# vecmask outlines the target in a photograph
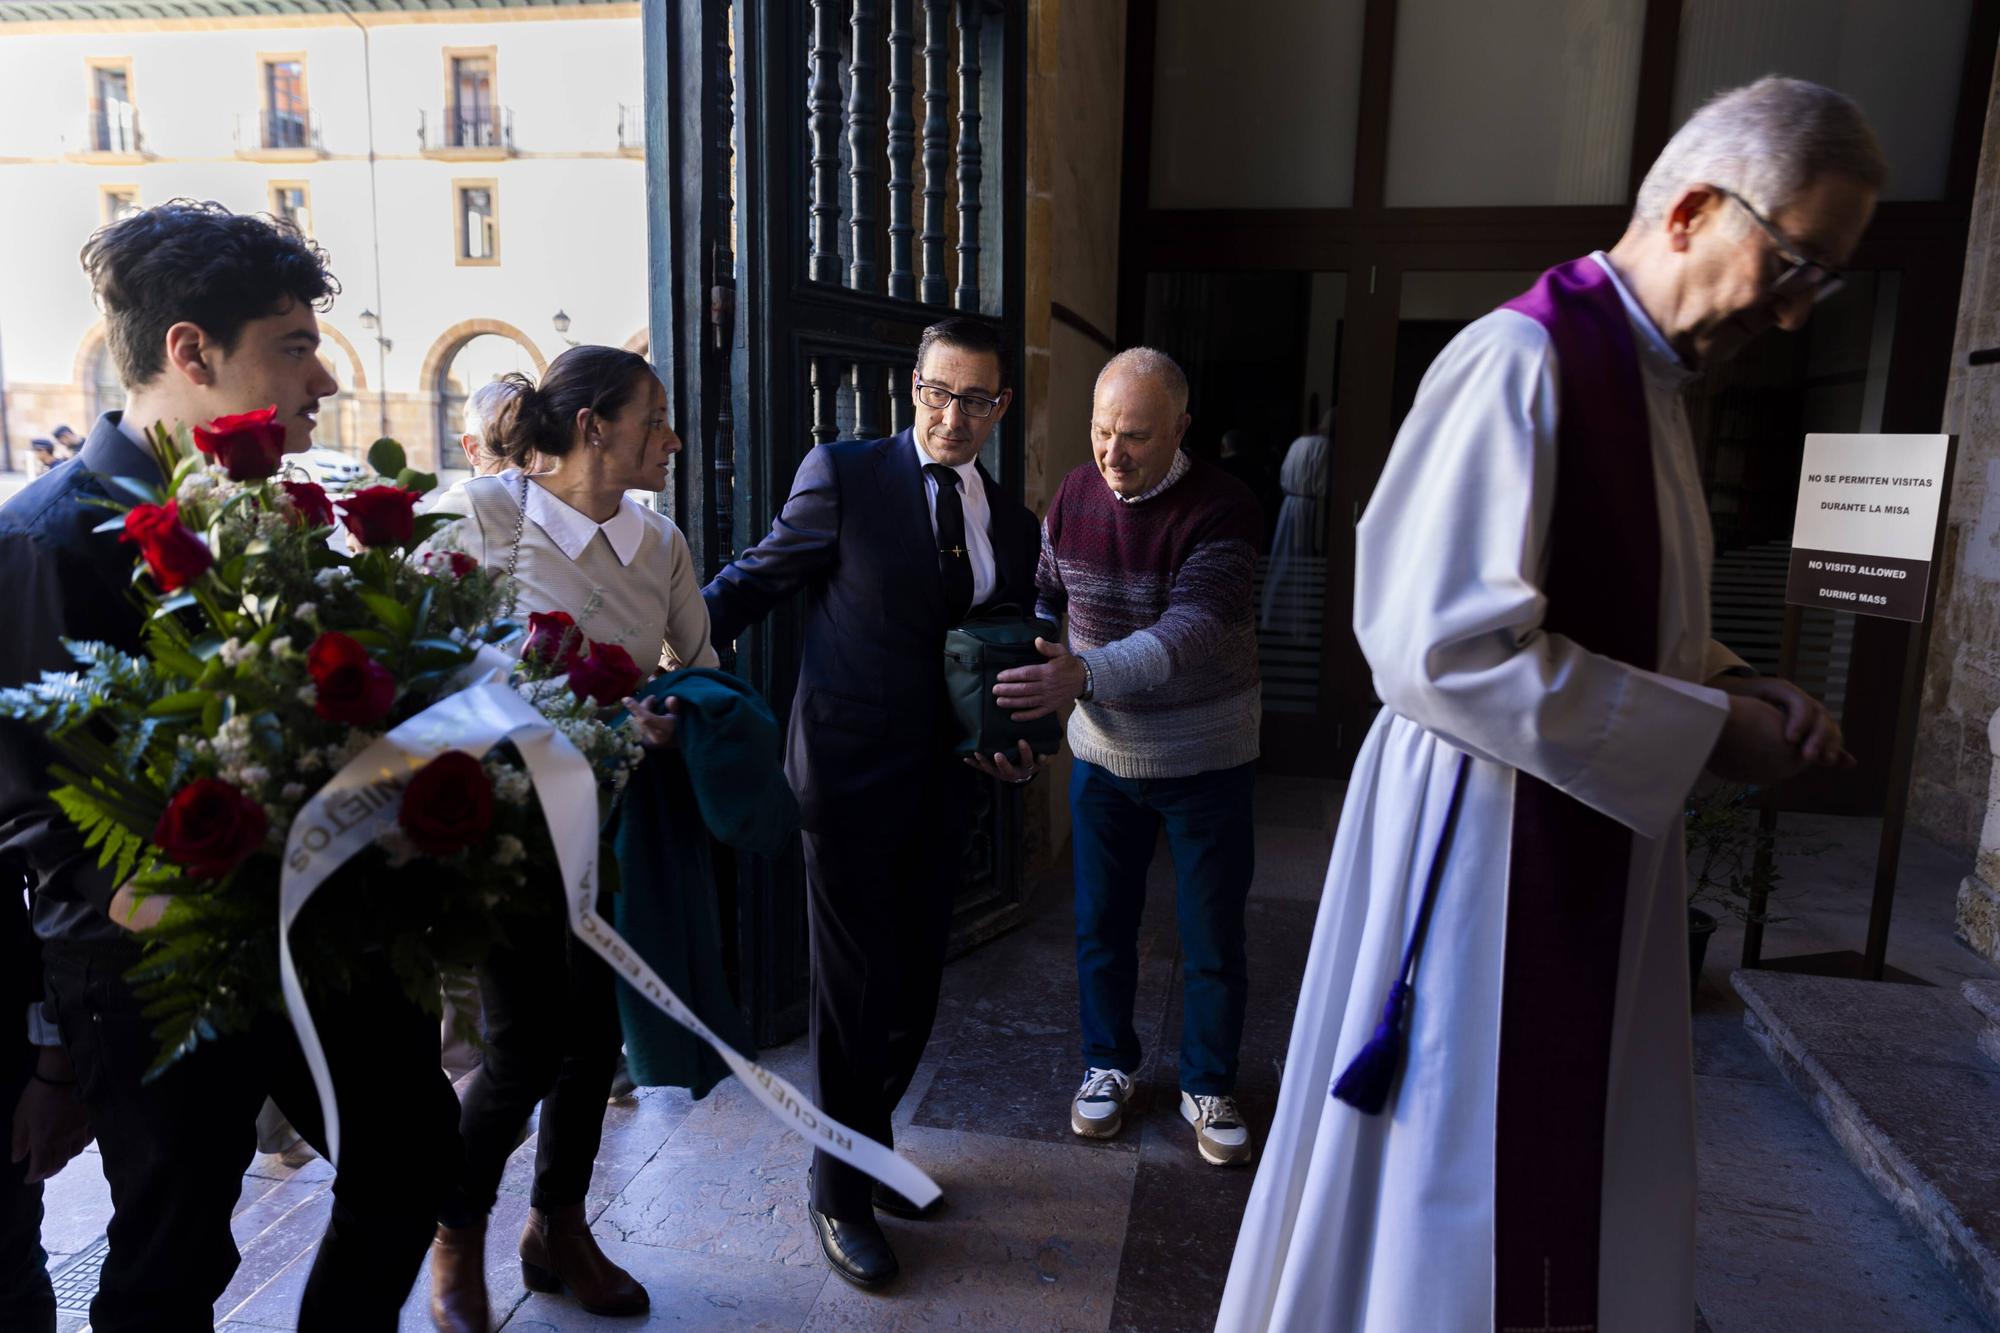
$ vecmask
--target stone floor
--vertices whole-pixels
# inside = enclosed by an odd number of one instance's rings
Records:
[[[1727,921],[1711,943],[1696,1003],[1695,1038],[1700,1185],[1697,1299],[1715,1333],[1786,1328],[1825,1330],[1974,1330],[1990,1327],[1917,1236],[1858,1171],[1819,1119],[1744,1029],[1744,1003],[1728,982],[1741,960],[1742,932]],[[1770,909],[1782,919],[1767,928],[1763,952],[1767,960],[1864,946],[1880,828],[1877,820],[1788,816],[1780,824],[1783,884]],[[1995,969],[1956,941],[1952,930],[1956,888],[1970,866],[1913,834],[1901,852],[1887,958],[1890,966],[1953,993],[1967,978],[1996,976]]]
[[[1179,1005],[1169,875],[1161,858],[1143,934],[1138,1023],[1149,1050],[1138,1117],[1119,1140],[1093,1144],[1069,1134],[1065,1106],[1077,1076],[1067,887],[1047,885],[1029,924],[949,967],[936,1034],[898,1120],[898,1144],[945,1186],[947,1209],[926,1223],[884,1219],[906,1273],[886,1295],[867,1295],[828,1275],[803,1212],[804,1143],[780,1129],[732,1083],[697,1104],[678,1091],[654,1090],[610,1111],[590,1207],[605,1248],[649,1285],[655,1308],[645,1323],[594,1319],[562,1299],[525,1293],[507,1241],[524,1217],[531,1142],[515,1155],[495,1217],[490,1283],[509,1332],[649,1327],[815,1329],[985,1328],[1172,1331],[1210,1328],[1251,1175],[1203,1165],[1174,1109]],[[1726,982],[1741,939],[1728,927],[1714,940],[1696,1008],[1701,1220],[1697,1298],[1713,1333],[1804,1327],[1822,1331],[1982,1329],[1979,1318],[1743,1032],[1740,1004]],[[1259,789],[1259,872],[1249,911],[1253,987],[1239,1093],[1258,1134],[1269,1123],[1340,795],[1335,785],[1268,778]],[[264,1157],[247,1177],[234,1225],[244,1261],[217,1311],[225,1329],[287,1328],[329,1201],[324,1163],[291,1171]],[[1769,953],[1836,947],[1860,940],[1869,865],[1866,821],[1814,821],[1795,842],[1831,850],[1788,860],[1792,921],[1771,929]],[[1963,868],[1935,849],[1912,843],[1891,960],[1921,975],[1992,975],[1949,937],[1950,897]],[[47,1241],[56,1269],[91,1252],[109,1211],[102,1178],[88,1154],[52,1183]],[[803,1086],[808,1080],[802,1041],[767,1054],[767,1063]],[[426,1329],[422,1284],[405,1310],[405,1329]]]

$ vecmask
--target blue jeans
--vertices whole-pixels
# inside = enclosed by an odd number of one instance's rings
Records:
[[[1078,759],[1071,781],[1079,999],[1085,1065],[1135,1072],[1143,1054],[1132,1022],[1137,980],[1137,939],[1149,865],[1163,824],[1176,871],[1176,907],[1185,986],[1179,1086],[1196,1095],[1228,1094],[1234,1090],[1247,991],[1244,913],[1255,864],[1251,822],[1255,763],[1180,778],[1128,780]]]

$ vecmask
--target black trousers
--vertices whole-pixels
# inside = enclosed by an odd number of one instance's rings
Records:
[[[152,1083],[141,1083],[157,1052],[152,1026],[121,974],[138,958],[134,947],[69,951],[52,946],[44,951],[45,974],[64,1041],[77,1070],[114,1204],[109,1251],[90,1318],[96,1332],[211,1330],[215,1306],[239,1261],[229,1222],[255,1147],[255,1117],[268,1094],[307,1141],[326,1152],[318,1095],[289,1022],[269,1015],[250,1031],[203,1045]],[[433,1233],[437,1206],[459,1169],[455,1097],[438,1064],[437,1027],[386,972],[361,961],[350,992],[315,1006],[314,1017],[336,1086],[343,1138],[333,1211],[305,1286],[297,1328],[305,1330],[392,1330]]]
[[[9,1152],[0,1154],[0,1329],[25,1333],[53,1333],[57,1325],[55,1300],[46,1268],[46,1255],[40,1245],[43,1185],[26,1183],[27,1162],[13,1163]],[[11,1126],[14,1109],[34,1066],[35,1051],[18,1028],[10,1040],[0,1045],[0,1122]]]
[[[892,1113],[910,1085],[933,1027],[954,902],[961,884],[976,779],[956,759],[944,760],[921,796],[899,809],[873,808],[868,818],[843,821],[839,830],[804,834],[812,973],[811,1046],[819,1108],[851,1128],[892,1147]],[[872,1219],[871,1177],[818,1150],[813,1163],[812,1208],[839,1220]]]
[[[550,917],[537,928],[518,930],[512,947],[494,949],[481,976],[487,1047],[483,1061],[465,1088],[459,1125],[465,1148],[463,1177],[438,1216],[447,1226],[467,1226],[484,1218],[491,1209],[506,1162],[531,1111],[542,1104],[531,1204],[545,1210],[585,1201],[622,1040],[615,993],[616,978],[608,965],[572,934],[552,890]]]

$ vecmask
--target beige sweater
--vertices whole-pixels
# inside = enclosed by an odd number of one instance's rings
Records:
[[[710,641],[710,623],[685,535],[665,516],[627,497],[622,513],[601,528],[531,481],[530,517],[522,524],[519,560],[514,573],[521,589],[516,611],[523,621],[530,612],[563,611],[576,618],[586,638],[619,643],[643,669],[655,661],[663,668],[718,666],[718,657]],[[520,473],[511,470],[496,476],[475,477],[459,483],[438,497],[430,512],[467,515],[435,536],[433,546],[462,550],[495,571],[507,570],[519,515]],[[621,560],[613,538],[629,548],[629,558]],[[548,521],[548,528],[533,517],[539,510]],[[585,615],[593,596],[599,605]]]

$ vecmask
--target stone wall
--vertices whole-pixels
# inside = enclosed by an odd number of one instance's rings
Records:
[[[15,470],[27,471],[30,441],[36,437],[48,438],[59,424],[68,424],[81,435],[87,435],[93,420],[88,410],[86,390],[78,384],[22,382],[14,381],[5,387],[9,438]]]
[[[1969,365],[1970,353],[2000,346],[2000,79],[1990,95],[1942,428],[1960,437],[1934,631],[1924,689],[1911,809],[1913,821],[1938,841],[1969,856],[1977,850],[1987,810],[1992,753],[1986,730],[2000,704],[2000,364]]]
[[[1125,0],[1032,0],[1029,23],[1026,359],[1023,380],[1027,418],[1024,499],[1039,514],[1044,513],[1062,477],[1089,458],[1088,418],[1093,381],[1111,352],[1096,339],[1115,332],[1125,60]],[[1030,865],[1052,870],[1067,858],[1069,756],[1066,748],[1050,772],[1027,791],[1026,828]],[[1061,305],[1071,317],[1051,313]]]

